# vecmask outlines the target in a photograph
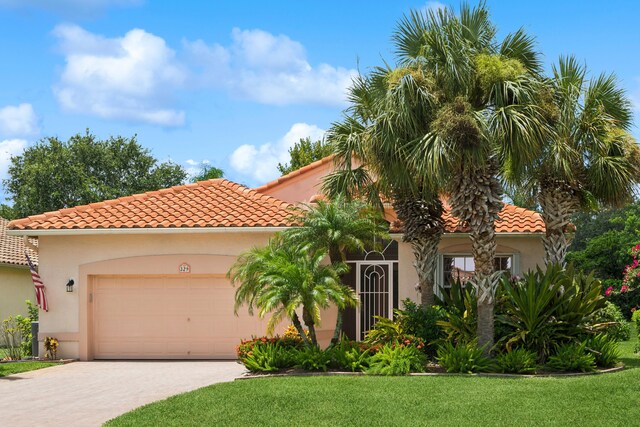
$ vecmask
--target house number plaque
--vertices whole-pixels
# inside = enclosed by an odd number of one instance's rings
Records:
[[[191,272],[191,268],[189,264],[185,263],[182,263],[179,267],[179,273],[189,273]]]

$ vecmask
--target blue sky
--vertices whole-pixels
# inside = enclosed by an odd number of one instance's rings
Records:
[[[4,59],[0,72],[0,178],[5,178],[9,158],[46,135],[65,139],[88,128],[100,137],[138,135],[139,142],[161,160],[170,159],[190,169],[205,161],[224,170],[227,177],[253,187],[277,176],[276,163],[287,159],[286,149],[302,136],[320,137],[346,106],[343,93],[353,73],[394,59],[390,38],[398,19],[410,10],[450,4],[457,8],[459,2],[391,1],[260,1],[48,0],[0,0],[0,51]],[[633,1],[602,2],[557,1],[487,1],[501,36],[522,26],[536,37],[548,68],[561,54],[573,54],[587,63],[592,73],[615,72],[635,103],[636,123],[640,123],[640,33],[637,29],[640,3]],[[638,126],[632,130],[637,139],[640,135]]]

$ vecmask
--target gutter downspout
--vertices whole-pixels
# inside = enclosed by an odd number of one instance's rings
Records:
[[[23,236],[23,240],[25,248],[29,248],[30,249],[36,253],[39,253],[38,248],[38,247],[33,244],[29,239],[30,239],[29,236],[25,235]]]

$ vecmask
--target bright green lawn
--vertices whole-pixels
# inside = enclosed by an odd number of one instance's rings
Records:
[[[320,426],[455,425],[505,425],[528,426],[551,425],[606,426],[625,426],[640,425],[640,358],[633,354],[634,341],[622,343],[623,361],[628,369],[614,374],[559,378],[494,378],[471,376],[404,377],[300,377],[252,379],[210,386],[145,406],[112,420],[109,426],[172,425],[250,426],[261,425]]]
[[[0,363],[0,377],[23,372],[41,369],[51,366],[58,365],[58,363],[33,361],[31,362],[20,362],[4,363]]]

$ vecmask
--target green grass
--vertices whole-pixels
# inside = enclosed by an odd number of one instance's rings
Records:
[[[19,373],[45,368],[51,366],[58,365],[58,363],[47,362],[33,361],[27,362],[20,362],[0,363],[0,377],[9,375]]]
[[[108,426],[197,425],[245,426],[294,425],[325,426],[449,425],[504,425],[533,426],[544,425],[617,426],[639,425],[640,395],[637,390],[640,383],[640,357],[633,353],[635,335],[631,341],[622,344],[623,361],[628,369],[618,373],[578,377],[550,378],[495,378],[471,376],[407,377],[289,377],[253,379],[215,385],[172,397],[137,409],[109,422]]]

